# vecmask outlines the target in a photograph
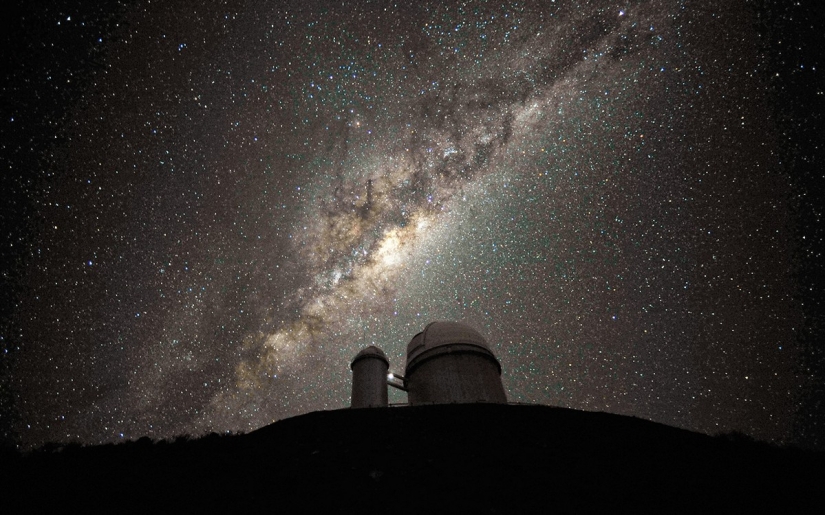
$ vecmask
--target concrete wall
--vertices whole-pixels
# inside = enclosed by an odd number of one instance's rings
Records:
[[[507,399],[500,377],[499,367],[494,358],[481,353],[469,351],[443,353],[421,362],[411,370],[406,371],[409,405],[488,402],[493,403],[506,403]]]

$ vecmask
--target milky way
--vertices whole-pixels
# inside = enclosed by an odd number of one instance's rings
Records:
[[[350,359],[368,343],[385,349],[393,370],[403,370],[406,343],[431,320],[463,320],[484,333],[501,363],[509,400],[631,415],[709,433],[740,431],[766,440],[800,439],[798,409],[812,378],[802,371],[804,318],[794,260],[797,250],[791,173],[784,161],[781,125],[770,92],[771,70],[757,11],[742,3],[667,1],[554,1],[535,3],[298,3],[232,2],[194,7],[190,2],[135,2],[112,8],[54,6],[24,20],[29,39],[20,43],[37,62],[18,63],[5,132],[44,133],[13,148],[17,195],[28,207],[15,269],[15,304],[4,326],[14,436],[23,444],[73,440],[88,442],[254,429],[287,416],[349,405]],[[29,79],[48,95],[45,101],[26,94]],[[77,48],[60,49],[66,41],[81,41]]]

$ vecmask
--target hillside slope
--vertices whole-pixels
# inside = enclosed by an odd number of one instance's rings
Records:
[[[634,418],[540,406],[473,404],[316,412],[278,422],[249,434],[155,443],[145,439],[126,444],[91,447],[68,446],[59,452],[37,452],[25,457],[9,457],[3,466],[4,505],[15,511],[33,512],[55,507],[99,511],[219,512],[264,511],[280,513],[358,508],[371,512],[413,512],[422,509],[438,512],[510,513],[530,509],[559,512],[629,508],[635,511],[766,510],[775,509],[807,511],[825,501],[820,482],[825,475],[825,458],[822,454],[775,447],[738,438],[711,437]]]

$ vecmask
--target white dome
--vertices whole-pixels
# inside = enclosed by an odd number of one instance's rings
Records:
[[[422,332],[415,335],[408,345],[407,350],[407,367],[409,368],[424,354],[433,355],[441,352],[430,352],[440,347],[457,346],[464,349],[473,348],[495,359],[486,341],[478,331],[463,323],[448,321],[438,321],[428,324]]]
[[[359,352],[353,359],[351,363],[351,369],[355,364],[356,362],[362,359],[369,358],[378,359],[384,361],[389,367],[389,362],[384,352],[380,349],[375,346],[370,345]]]

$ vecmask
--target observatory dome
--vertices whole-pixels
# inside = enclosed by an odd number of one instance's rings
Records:
[[[376,346],[370,345],[359,352],[353,359],[351,363],[351,369],[355,366],[358,361],[363,359],[370,358],[378,359],[384,362],[389,366],[389,362],[384,352]]]
[[[500,373],[500,366],[491,351],[486,341],[478,331],[463,323],[448,321],[438,321],[428,324],[422,332],[415,335],[408,345],[407,350],[407,374],[419,364],[424,361],[445,352],[453,352],[462,350],[487,354],[495,361]]]
[[[485,340],[478,331],[465,324],[457,322],[440,321],[428,324],[423,331],[415,335],[407,346],[406,385],[410,405],[483,402],[506,403],[506,397],[500,377],[501,366]]]
[[[384,352],[378,348],[371,345],[360,351],[351,362],[351,367],[353,374],[351,408],[384,407],[388,406],[387,379],[387,374],[389,362]]]

